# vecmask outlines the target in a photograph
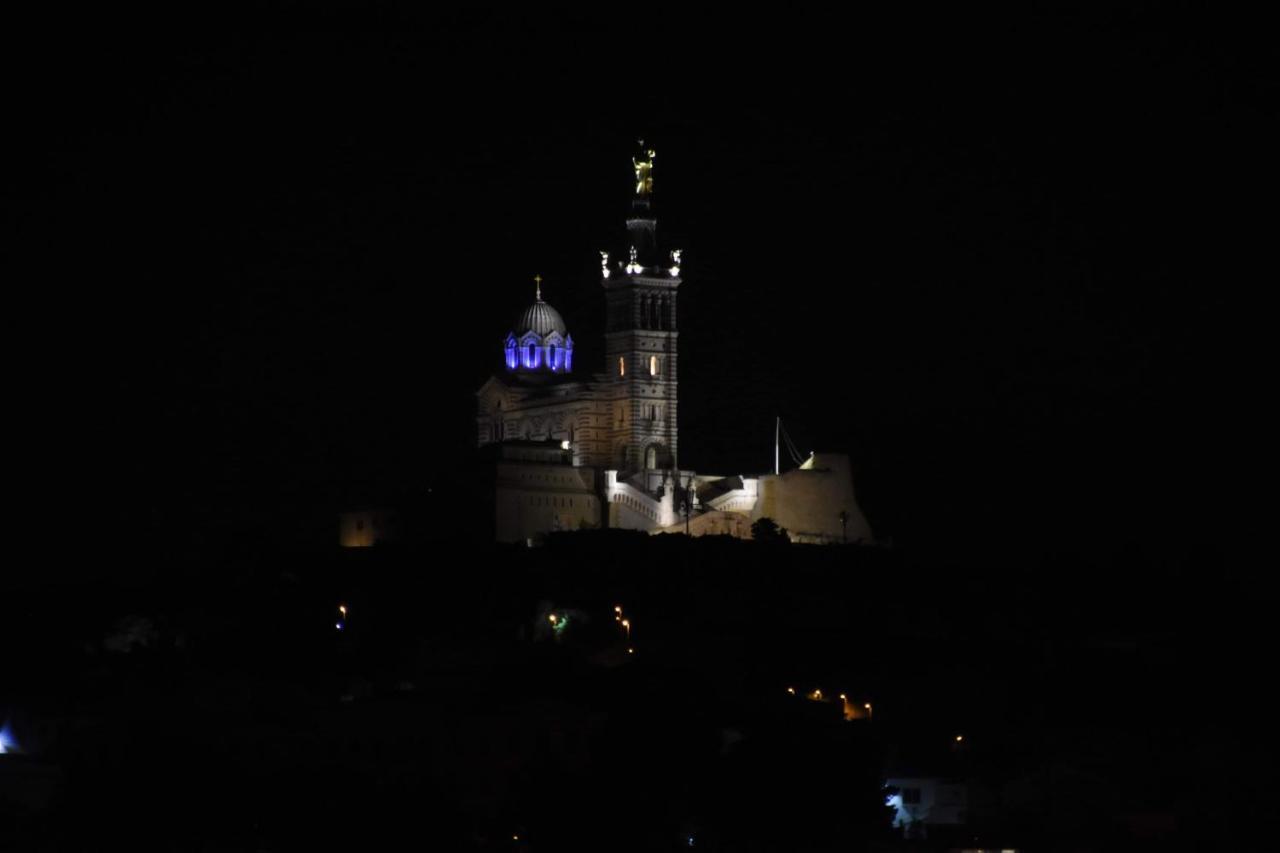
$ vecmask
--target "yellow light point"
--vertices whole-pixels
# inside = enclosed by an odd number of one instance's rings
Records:
[[[786,692],[791,695],[795,695],[796,691],[793,687],[786,687]]]
[[[345,617],[347,614],[347,608],[344,604],[340,604],[338,607],[340,614]]]
[[[847,697],[846,694],[841,693],[840,695],[839,693],[839,699],[843,701],[847,701]]]
[[[620,614],[621,614],[622,610],[622,609],[621,605],[615,605],[614,608],[615,613]]]
[[[557,616],[554,614],[550,614],[548,618],[550,622],[554,625],[557,621]]]
[[[628,648],[627,650],[628,654],[634,654],[634,648]]]
[[[957,735],[954,740],[958,743],[963,741],[963,736],[961,735]]]

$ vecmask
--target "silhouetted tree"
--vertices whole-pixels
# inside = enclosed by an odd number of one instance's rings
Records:
[[[790,542],[786,529],[781,527],[769,517],[762,517],[751,525],[753,539],[758,542],[774,544],[786,544]]]

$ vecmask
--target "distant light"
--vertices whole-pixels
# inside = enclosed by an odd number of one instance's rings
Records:
[[[843,701],[847,701],[847,697],[846,694],[841,693],[840,695],[839,693],[839,698]]]
[[[788,694],[795,695],[796,691],[793,687],[787,687],[786,690]]]
[[[347,614],[347,608],[345,604],[341,604],[337,607],[340,613],[344,618]]]
[[[622,610],[622,606],[620,605],[615,605],[614,608],[615,613],[621,614]]]
[[[630,627],[630,622],[626,619],[622,619],[621,623],[623,627],[628,628]]]
[[[570,440],[562,440],[560,444],[562,450],[569,450],[571,445]]]
[[[519,836],[517,835],[513,835],[512,838],[513,841],[517,841],[519,840]]]
[[[557,615],[553,613],[548,616],[549,620],[552,625],[556,624],[558,620]]]
[[[961,735],[957,735],[954,740],[958,743],[963,741],[963,736]]]
[[[634,654],[634,648],[628,648],[627,651],[628,654]]]
[[[10,753],[16,751],[18,746],[12,734],[9,722],[7,720],[0,728],[0,754]]]
[[[335,624],[336,630],[341,631],[344,629],[344,624],[341,620]]]
[[[870,703],[866,703],[865,705],[864,703],[864,708],[870,711],[872,707]]]

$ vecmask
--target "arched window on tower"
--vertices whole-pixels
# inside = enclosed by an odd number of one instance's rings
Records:
[[[619,355],[618,362],[618,374],[620,377],[625,376],[625,357]]]
[[[649,359],[649,372],[650,376],[657,376],[659,372],[658,356],[652,354]]]
[[[648,469],[653,469],[657,467],[657,447],[652,445],[647,448],[645,456],[645,467]]]

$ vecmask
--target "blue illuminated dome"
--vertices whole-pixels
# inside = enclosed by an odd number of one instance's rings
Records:
[[[515,324],[515,328],[504,340],[504,360],[508,371],[527,373],[531,372],[565,374],[572,371],[573,341],[561,316],[554,308],[541,299],[540,280],[536,302],[525,310]]]

